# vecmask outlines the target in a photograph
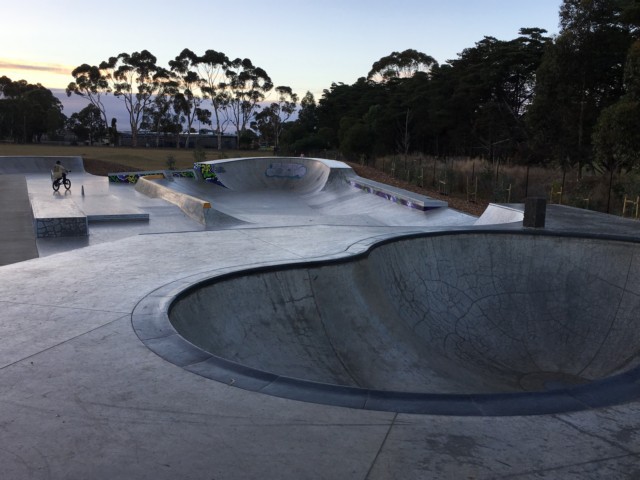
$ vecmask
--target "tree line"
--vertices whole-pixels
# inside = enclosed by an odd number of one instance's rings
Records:
[[[82,64],[72,71],[73,80],[66,89],[68,95],[80,95],[89,101],[89,107],[67,120],[58,101],[43,86],[0,79],[0,136],[17,141],[38,141],[42,134],[65,126],[91,139],[116,135],[116,125],[109,118],[103,102],[105,95],[114,95],[125,104],[134,146],[141,130],[167,135],[194,131],[195,123],[209,125],[219,136],[232,126],[239,138],[257,138],[287,154],[337,150],[350,159],[366,161],[380,155],[419,153],[441,157],[466,156],[526,164],[554,164],[566,168],[586,166],[611,173],[637,166],[640,145],[640,6],[636,0],[564,0],[559,8],[559,34],[551,37],[541,28],[523,28],[515,39],[505,41],[487,36],[441,65],[427,54],[412,49],[392,53],[373,63],[369,72],[353,84],[333,83],[317,101],[309,91],[300,99],[288,86],[275,86],[267,73],[247,59],[232,59],[212,49],[199,55],[186,48],[163,68],[149,51],[122,53],[96,65]],[[270,103],[265,100],[270,93],[277,98]]]
[[[38,142],[46,133],[55,133],[65,126],[66,116],[62,113],[63,107],[60,101],[53,95],[51,91],[39,84],[33,85],[24,80],[14,81],[3,75],[0,79],[0,139],[7,139],[11,141],[23,143]]]
[[[588,166],[608,172],[637,165],[640,153],[640,3],[635,0],[564,0],[559,11],[559,34],[551,37],[541,28],[522,28],[517,38],[508,41],[485,37],[459,54],[457,58],[441,65],[428,55],[412,50],[395,52],[373,64],[370,72],[351,85],[333,83],[317,102],[310,94],[302,99],[298,121],[288,124],[281,141],[294,151],[337,149],[352,159],[368,160],[382,155],[416,153],[443,157],[462,156],[506,160],[524,164],[556,164],[564,168]]]
[[[75,81],[70,83],[66,90],[68,95],[77,94],[88,100],[95,115],[101,116],[103,125],[107,124],[108,119],[103,100],[105,95],[112,94],[122,101],[127,112],[133,147],[137,145],[137,137],[141,129],[160,134],[175,134],[185,129],[187,136],[187,146],[196,121],[200,124],[211,125],[218,135],[222,135],[230,124],[238,134],[238,140],[254,131],[270,137],[277,143],[282,124],[293,114],[297,105],[297,95],[287,86],[276,86],[277,100],[267,107],[260,104],[274,87],[271,79],[264,69],[256,66],[247,58],[230,60],[225,54],[209,49],[203,55],[199,55],[186,48],[169,63],[168,68],[158,65],[156,57],[147,50],[130,54],[122,53],[96,65],[83,64],[71,71]]]
[[[53,136],[65,127],[83,140],[93,141],[106,137],[115,145],[118,132],[115,118],[110,120],[104,101],[107,94],[119,98],[126,111],[133,147],[137,146],[139,133],[143,131],[164,135],[178,135],[185,130],[187,147],[195,125],[210,125],[215,133],[221,137],[231,126],[237,134],[238,146],[243,139],[261,137],[264,141],[277,146],[284,123],[296,112],[298,97],[289,86],[275,86],[264,69],[256,66],[248,58],[231,60],[223,53],[209,49],[201,56],[185,48],[167,67],[159,65],[155,56],[147,50],[131,53],[121,53],[96,65],[82,64],[70,72],[74,79],[66,88],[67,96],[78,95],[89,101],[87,107],[68,118],[62,114],[62,105],[50,91],[38,84],[32,85],[23,80],[15,82],[7,77],[0,78],[0,138],[23,143],[38,142],[45,133]],[[266,94],[275,92],[275,100],[265,105]]]

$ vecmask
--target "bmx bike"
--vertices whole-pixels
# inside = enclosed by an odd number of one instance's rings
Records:
[[[55,179],[53,179],[53,173],[52,176],[52,187],[55,192],[59,190],[61,185],[63,185],[67,191],[68,190],[69,190],[71,186],[71,181],[67,178],[65,173],[62,177]]]

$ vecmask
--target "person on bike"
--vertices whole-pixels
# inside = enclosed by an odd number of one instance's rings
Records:
[[[53,177],[53,181],[55,182],[60,180],[61,179],[62,179],[63,183],[66,178],[66,174],[70,171],[67,169],[62,165],[60,160],[58,160],[54,166],[52,171]]]

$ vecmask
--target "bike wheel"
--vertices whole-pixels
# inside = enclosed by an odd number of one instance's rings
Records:
[[[64,185],[67,191],[68,190],[69,190],[71,186],[71,183],[69,179],[65,179],[64,181]]]
[[[55,181],[52,184],[53,190],[57,192],[58,191],[60,186],[59,182]]]

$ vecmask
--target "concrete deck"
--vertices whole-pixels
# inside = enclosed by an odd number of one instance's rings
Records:
[[[88,238],[38,239],[41,257],[0,267],[0,445],[0,460],[5,478],[18,479],[178,479],[425,479],[539,479],[631,479],[640,477],[640,401],[625,394],[637,387],[637,381],[627,382],[619,398],[602,407],[535,415],[480,414],[476,415],[413,414],[328,405],[289,399],[237,387],[232,377],[226,384],[193,372],[197,362],[178,347],[169,361],[149,349],[152,337],[164,344],[165,354],[175,343],[146,329],[145,344],[132,324],[169,306],[167,302],[197,281],[227,275],[242,279],[244,269],[280,269],[290,263],[327,263],[359,258],[381,242],[445,232],[514,232],[529,236],[520,224],[472,226],[422,225],[267,225],[268,221],[240,228],[213,231],[187,217],[177,206],[141,195],[130,186],[105,184],[104,179],[86,178],[85,192],[102,192],[150,214],[148,221],[90,224]],[[570,235],[585,235],[598,241],[608,235],[619,241],[640,239],[639,223],[555,206],[547,211],[547,230],[570,242]],[[622,291],[631,299],[638,297],[635,267],[639,258],[633,243],[621,242],[628,258],[628,274],[604,268],[610,258],[599,252],[584,258],[576,246],[574,266],[579,272],[582,261],[597,261],[591,272],[608,271],[599,278],[613,288],[613,277],[622,277]],[[250,291],[243,296],[219,298],[221,304],[256,306]],[[30,195],[46,183],[45,173],[26,173]],[[629,335],[636,334],[637,310],[630,306],[619,319],[627,319]],[[574,327],[588,332],[601,313],[590,309],[591,317]],[[562,338],[546,331],[550,340]],[[78,181],[71,187],[75,199]]]
[[[24,175],[14,174],[0,175],[0,242],[2,253],[0,257],[0,265],[13,263],[38,257],[38,253],[36,245],[36,238],[33,223],[33,213],[28,194],[26,179]]]

